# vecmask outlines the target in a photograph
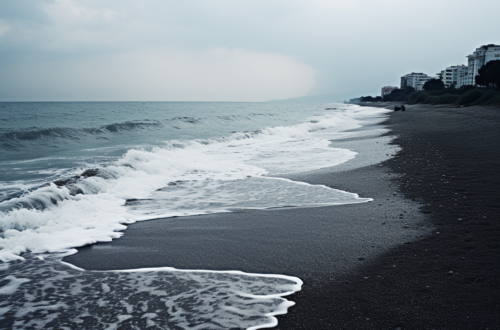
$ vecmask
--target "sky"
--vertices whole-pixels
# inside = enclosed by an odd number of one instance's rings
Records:
[[[0,101],[264,101],[316,95],[332,95],[339,101],[361,95],[379,95],[381,86],[397,86],[402,75],[412,72],[422,72],[433,75],[448,66],[466,64],[466,56],[482,45],[491,43],[500,44],[500,30],[498,26],[499,0],[477,0],[473,2],[459,0],[180,0],[0,0]]]

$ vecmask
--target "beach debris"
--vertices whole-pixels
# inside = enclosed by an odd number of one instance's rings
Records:
[[[448,274],[453,275],[455,273],[453,271],[449,271]]]
[[[459,221],[460,221],[464,220],[461,218],[456,219]]]
[[[366,258],[359,257],[358,260],[360,261],[364,261],[365,259]]]

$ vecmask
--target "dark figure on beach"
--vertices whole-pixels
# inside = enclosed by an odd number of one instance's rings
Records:
[[[402,108],[397,106],[395,106],[394,109],[394,111],[398,111],[403,109]]]
[[[405,111],[405,107],[403,104],[401,107],[401,111]]]

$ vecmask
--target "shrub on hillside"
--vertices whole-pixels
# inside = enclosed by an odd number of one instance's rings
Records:
[[[475,104],[483,104],[496,97],[496,96],[500,96],[500,93],[496,92],[493,90],[484,90],[480,92],[482,92],[482,96],[477,99],[474,103]]]
[[[482,103],[484,105],[500,105],[500,93],[497,93],[497,96],[492,97],[491,99],[487,100]]]
[[[459,103],[462,105],[472,104],[473,103],[483,96],[483,92],[482,91],[478,89],[474,89],[474,90],[467,91],[461,98]]]
[[[459,95],[449,94],[445,94],[440,96],[435,96],[431,98],[430,103],[435,105],[442,104],[458,104],[461,97]]]
[[[449,93],[449,91],[445,89],[441,90],[434,90],[426,91],[427,94],[431,96],[438,96],[443,95]]]
[[[411,94],[408,100],[409,100],[409,103],[421,103],[425,104],[430,103],[431,97],[433,97],[425,92],[417,92],[412,94]]]
[[[441,104],[459,104],[461,105],[472,104],[476,105],[481,104],[500,104],[500,93],[490,89],[473,87],[473,88],[468,87],[463,89],[448,89],[442,90],[422,91],[414,92],[407,97],[407,102],[411,104],[432,104],[436,105]]]

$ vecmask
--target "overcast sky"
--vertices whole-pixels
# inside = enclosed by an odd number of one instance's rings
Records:
[[[0,0],[0,101],[220,101],[263,101],[311,95],[338,94],[341,99],[347,96],[378,94],[382,85],[399,85],[399,76],[413,71],[434,74],[449,65],[466,64],[466,56],[483,44],[493,43],[500,44],[500,0],[205,0]]]

